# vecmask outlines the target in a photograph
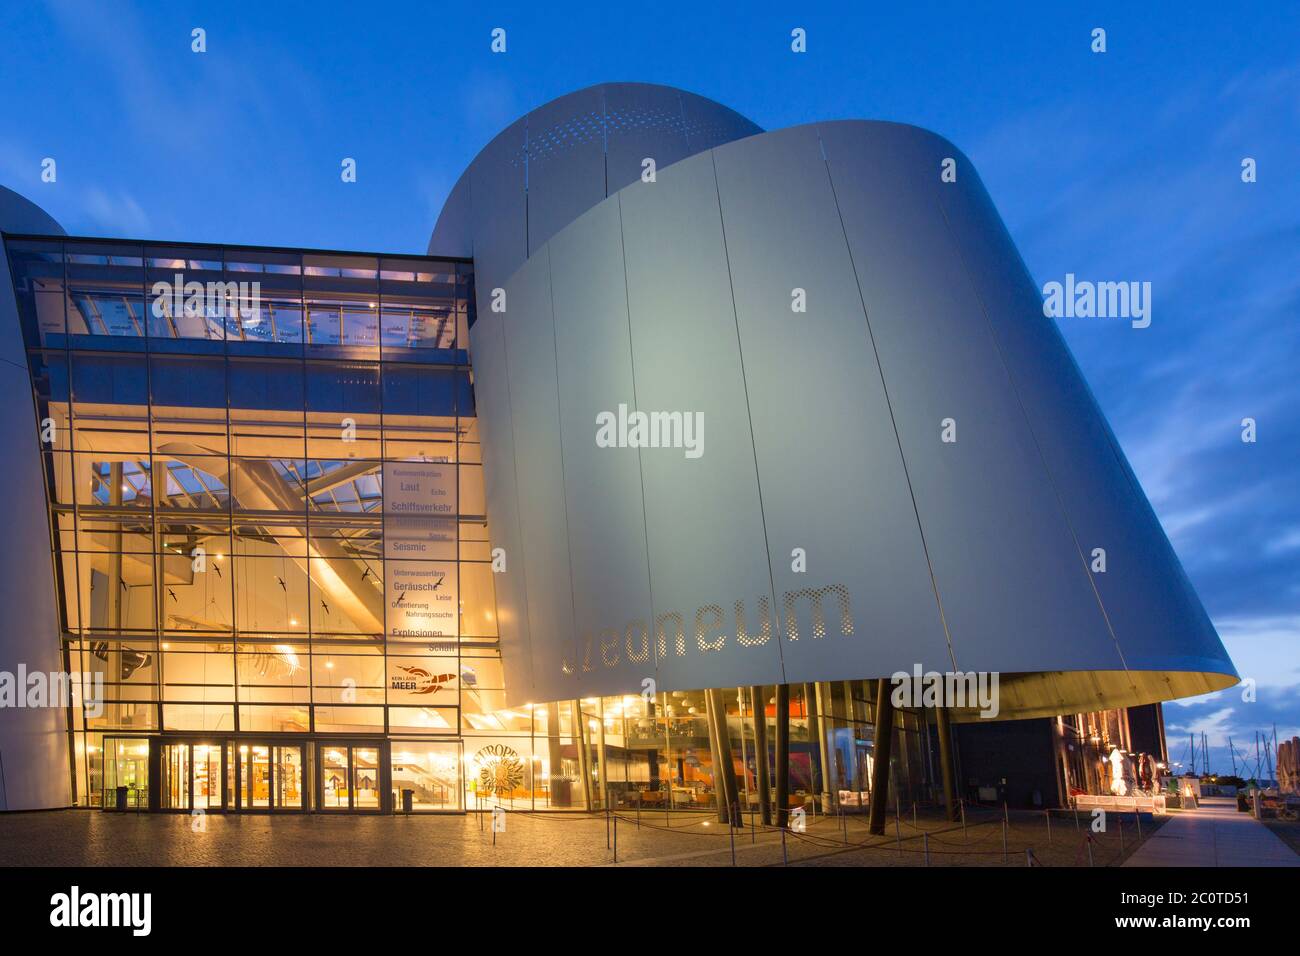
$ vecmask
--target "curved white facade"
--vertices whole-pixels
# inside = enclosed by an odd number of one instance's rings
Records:
[[[658,165],[655,182],[636,181],[602,199],[597,167],[574,166],[561,191],[569,198],[523,255],[518,236],[477,263],[478,319],[471,333],[493,543],[506,551],[507,570],[495,578],[511,703],[640,691],[652,679],[657,690],[884,677],[901,670],[1001,672],[1001,717],[1054,714],[1170,699],[1230,686],[1236,673],[1172,550],[968,159],[942,138],[914,127],[878,122],[833,122],[738,138]],[[694,458],[679,448],[607,448],[597,444],[597,416],[621,409],[702,416],[704,453]],[[500,233],[496,212],[461,207],[454,193],[431,244],[471,235],[479,258],[483,232]],[[526,207],[558,206],[545,181],[531,180]],[[1094,548],[1106,549],[1107,571],[1089,570]],[[524,197],[494,190],[493,211]],[[940,180],[947,158],[956,160],[956,183]],[[592,180],[582,202],[571,197],[583,177]],[[495,288],[505,289],[504,312],[491,308]],[[568,97],[538,111],[571,109]]]
[[[0,553],[0,607],[4,607],[4,623],[0,631],[0,671],[17,676],[21,667],[27,674],[63,671],[51,559],[51,541],[47,510],[42,463],[38,455],[18,451],[38,447],[35,406],[7,256],[0,255],[0,397],[6,414],[0,415],[0,447],[10,450],[0,474],[5,546]],[[0,767],[3,771],[0,810],[46,809],[70,806],[71,798],[66,710],[50,707],[0,708]],[[10,190],[0,187],[0,231],[62,235],[63,229],[42,210]]]

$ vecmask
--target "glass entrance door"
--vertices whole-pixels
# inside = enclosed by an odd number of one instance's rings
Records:
[[[204,744],[193,744],[190,757],[192,808],[208,810],[223,810],[227,804],[223,784],[222,759],[222,747],[218,744]]]
[[[269,810],[271,806],[271,776],[270,747],[265,745],[243,745],[239,748],[240,754],[240,780],[241,810]]]
[[[379,749],[374,747],[352,747],[354,809],[378,810],[380,806],[379,775]]]
[[[303,744],[274,744],[269,743],[240,743],[229,748],[237,755],[237,773],[233,774],[238,780],[238,809],[246,811],[297,810],[307,809],[305,798],[306,769]]]
[[[220,811],[229,807],[230,791],[224,786],[225,772],[221,745],[214,742],[201,742],[165,740],[159,743],[161,777],[159,795],[159,808],[167,810],[189,810]]]
[[[303,749],[300,744],[289,746],[277,746],[273,748],[276,806],[280,809],[303,809],[304,783],[303,766]]]
[[[320,788],[318,794],[319,803],[322,810],[376,812],[383,808],[383,792],[382,773],[387,748],[381,744],[365,744],[341,743],[323,743],[319,744]]]
[[[160,803],[161,809],[190,810],[189,773],[189,763],[190,747],[188,743],[171,742],[162,744]]]

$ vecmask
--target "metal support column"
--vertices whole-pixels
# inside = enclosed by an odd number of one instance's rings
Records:
[[[869,813],[869,834],[884,835],[885,819],[888,801],[890,759],[892,748],[894,710],[890,694],[890,680],[883,678],[877,680],[875,710],[872,779]]]
[[[956,822],[959,814],[956,791],[956,778],[951,727],[948,708],[944,707],[935,707],[941,776],[947,819],[951,822]]]
[[[789,757],[790,751],[789,684],[778,684],[776,688],[776,735],[775,739],[776,779],[776,825],[783,828],[787,826],[789,803]]]
[[[766,717],[766,686],[757,685],[750,688],[750,693],[754,714],[756,761],[756,774],[760,813],[763,825],[770,826],[772,822],[771,782],[769,772],[769,757]]]

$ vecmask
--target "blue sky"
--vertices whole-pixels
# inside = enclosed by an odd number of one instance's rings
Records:
[[[1208,732],[1214,769],[1229,770],[1225,735],[1250,746],[1256,729],[1300,734],[1300,229],[1300,6],[1293,4],[907,4],[596,4],[114,3],[4,5],[0,10],[0,182],[38,202],[72,233],[422,253],[441,203],[463,167],[493,134],[522,112],[567,91],[604,80],[639,80],[685,87],[732,106],[768,129],[829,118],[884,118],[927,126],[953,139],[976,163],[1036,279],[1135,279],[1153,283],[1153,323],[1143,331],[1115,321],[1061,319],[1062,328],[1243,676],[1258,681],[1257,703],[1231,691],[1165,708],[1172,755],[1177,760],[1188,731]],[[345,155],[358,159],[358,183],[342,185],[338,165]],[[791,54],[788,35],[796,25],[808,31],[808,54]],[[1258,160],[1258,183],[1242,184],[1239,164],[1247,155]],[[508,53],[489,52],[490,30],[507,29]],[[58,160],[58,183],[39,182],[42,158]],[[208,53],[190,52],[192,28],[207,29]],[[1258,442],[1240,442],[1240,420],[1258,420]],[[1107,53],[1090,52],[1092,28],[1107,29]]]

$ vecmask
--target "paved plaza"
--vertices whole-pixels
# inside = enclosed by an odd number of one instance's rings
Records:
[[[1300,856],[1267,827],[1247,813],[1237,811],[1235,799],[1206,797],[1198,810],[1178,814],[1123,864],[1132,867],[1300,867]]]
[[[803,834],[786,833],[784,845],[780,831],[749,827],[731,832],[709,815],[690,813],[656,814],[624,811],[608,819],[602,814],[508,813],[504,832],[493,834],[489,815],[371,816],[209,814],[198,828],[188,815],[80,810],[0,815],[0,865],[251,866],[615,866],[614,832],[617,828],[617,866],[731,866],[766,866],[1089,866],[1108,866],[1118,865],[1139,845],[1139,822],[1132,814],[1111,816],[1106,833],[1090,834],[1087,814],[1053,813],[1050,825],[1043,812],[1011,812],[1004,829],[1002,810],[971,808],[965,828],[924,811],[889,820],[885,837],[870,837],[863,817],[812,819]],[[1160,821],[1145,816],[1140,820],[1143,839],[1159,832]]]

